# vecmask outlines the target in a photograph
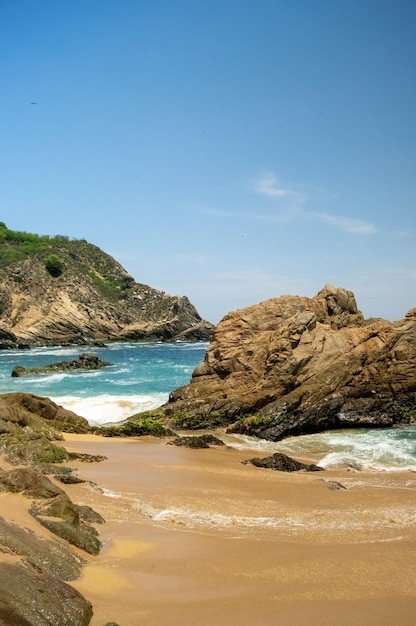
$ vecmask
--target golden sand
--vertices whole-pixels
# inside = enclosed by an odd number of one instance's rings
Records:
[[[227,448],[195,450],[175,447],[151,438],[111,439],[89,435],[64,435],[67,450],[107,456],[107,460],[100,463],[71,462],[85,482],[64,487],[75,502],[90,505],[105,517],[106,523],[97,527],[104,545],[100,554],[90,558],[81,578],[72,583],[94,604],[94,615],[90,626],[101,626],[111,620],[123,626],[280,626],[416,626],[416,553],[415,502],[416,474],[409,472],[392,473],[350,472],[344,470],[291,474],[262,469],[240,463],[258,453]],[[0,507],[7,503],[17,520],[25,523],[23,497],[8,495],[0,498]],[[337,481],[346,489],[332,488]]]
[[[109,460],[93,464],[73,463],[80,477],[92,482],[70,486],[68,491],[75,501],[91,505],[105,517],[107,523],[99,529],[104,546],[100,555],[91,559],[82,577],[73,584],[92,601],[94,608],[93,626],[113,620],[124,626],[237,626],[268,625],[311,626],[356,626],[416,626],[416,560],[415,499],[416,475],[410,472],[396,473],[349,472],[345,470],[289,474],[242,465],[241,461],[259,455],[249,451],[218,448],[195,450],[175,447],[154,439],[108,439],[91,436],[67,435],[65,445],[70,450],[106,455]],[[335,481],[341,483],[346,489],[333,489]]]

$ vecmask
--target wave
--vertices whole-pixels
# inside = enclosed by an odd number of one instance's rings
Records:
[[[85,347],[81,348],[77,346],[71,347],[61,347],[58,346],[54,347],[38,347],[32,348],[28,351],[16,350],[10,351],[9,354],[19,355],[20,356],[25,355],[30,353],[31,356],[51,356],[56,357],[58,356],[61,360],[61,357],[72,356],[76,357],[82,352],[86,351]]]
[[[91,426],[99,426],[107,424],[120,422],[137,413],[154,409],[162,405],[168,398],[166,394],[156,394],[152,395],[121,395],[113,396],[109,394],[103,394],[92,397],[81,398],[77,396],[66,396],[52,397],[51,399],[58,404],[84,418],[88,421]]]
[[[197,350],[201,351],[209,346],[209,342],[196,342],[178,341],[180,340],[172,342],[164,342],[160,341],[150,342],[122,342],[110,343],[106,345],[106,349],[114,351],[119,350],[137,349],[138,347],[142,350],[166,349],[167,350],[184,350],[188,351]]]
[[[64,379],[71,375],[66,373],[61,372],[61,373],[48,374],[44,374],[32,376],[26,376],[18,379],[14,381],[15,386],[21,384],[27,385],[36,385],[36,387],[40,387],[60,382]]]
[[[253,450],[267,453],[281,452],[287,455],[309,459],[324,469],[337,468],[352,468],[360,470],[393,471],[416,471],[416,426],[410,426],[390,429],[357,429],[333,431],[327,431],[310,435],[291,437],[279,442],[272,442],[242,435],[225,436],[224,441],[233,447],[243,450]]]
[[[189,530],[209,530],[229,531],[241,533],[249,533],[254,532],[257,537],[262,530],[268,531],[274,530],[290,534],[297,533],[300,529],[318,534],[321,539],[324,531],[345,531],[374,530],[382,528],[391,528],[392,519],[398,520],[402,526],[414,527],[415,519],[414,508],[410,506],[404,508],[388,507],[376,516],[373,510],[353,509],[346,511],[320,509],[316,508],[311,511],[300,511],[290,514],[257,516],[232,513],[230,514],[213,510],[199,510],[184,506],[175,506],[163,508],[138,498],[133,494],[119,493],[106,489],[99,488],[100,493],[109,499],[118,501],[114,511],[115,519],[119,519],[120,500],[127,504],[129,511],[135,512],[134,519],[150,520],[160,526],[177,527]]]

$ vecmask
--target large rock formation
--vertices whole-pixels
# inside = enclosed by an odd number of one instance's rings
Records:
[[[411,310],[402,321],[393,322],[377,319],[364,320],[351,291],[328,285],[314,297],[284,296],[227,314],[215,329],[204,361],[195,370],[190,383],[172,393],[168,404],[162,409],[172,421],[180,415],[188,427],[211,421],[234,423],[233,430],[275,440],[291,434],[299,434],[331,428],[371,425],[387,426],[416,419],[416,309]]]
[[[186,297],[172,296],[135,281],[120,264],[97,247],[82,240],[70,240],[65,237],[44,237],[10,230],[0,222],[0,349],[36,345],[75,343],[84,344],[99,342],[125,340],[207,340],[212,330],[212,325],[201,318],[196,309]]]

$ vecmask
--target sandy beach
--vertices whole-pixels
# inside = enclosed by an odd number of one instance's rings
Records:
[[[72,463],[85,483],[66,486],[67,492],[76,503],[92,505],[107,521],[99,529],[103,545],[100,555],[90,558],[81,578],[71,583],[93,603],[95,613],[90,626],[101,626],[112,619],[122,626],[190,626],[197,623],[203,626],[247,625],[258,624],[312,625],[413,626],[416,622],[416,554],[415,499],[416,475],[411,472],[354,472],[343,470],[290,474],[257,468],[240,462],[259,454],[228,448],[194,450],[172,446],[152,438],[128,439],[108,439],[90,435],[64,435],[67,450],[105,455],[108,459],[100,463]]]

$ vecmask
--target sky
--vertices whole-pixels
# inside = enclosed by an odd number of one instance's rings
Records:
[[[0,219],[12,230],[85,239],[115,257],[137,281],[174,295],[186,295],[204,318],[216,324],[227,312],[285,294],[314,297],[327,283],[353,291],[363,316],[400,320],[416,303],[416,2],[410,0],[187,0],[0,0]]]

